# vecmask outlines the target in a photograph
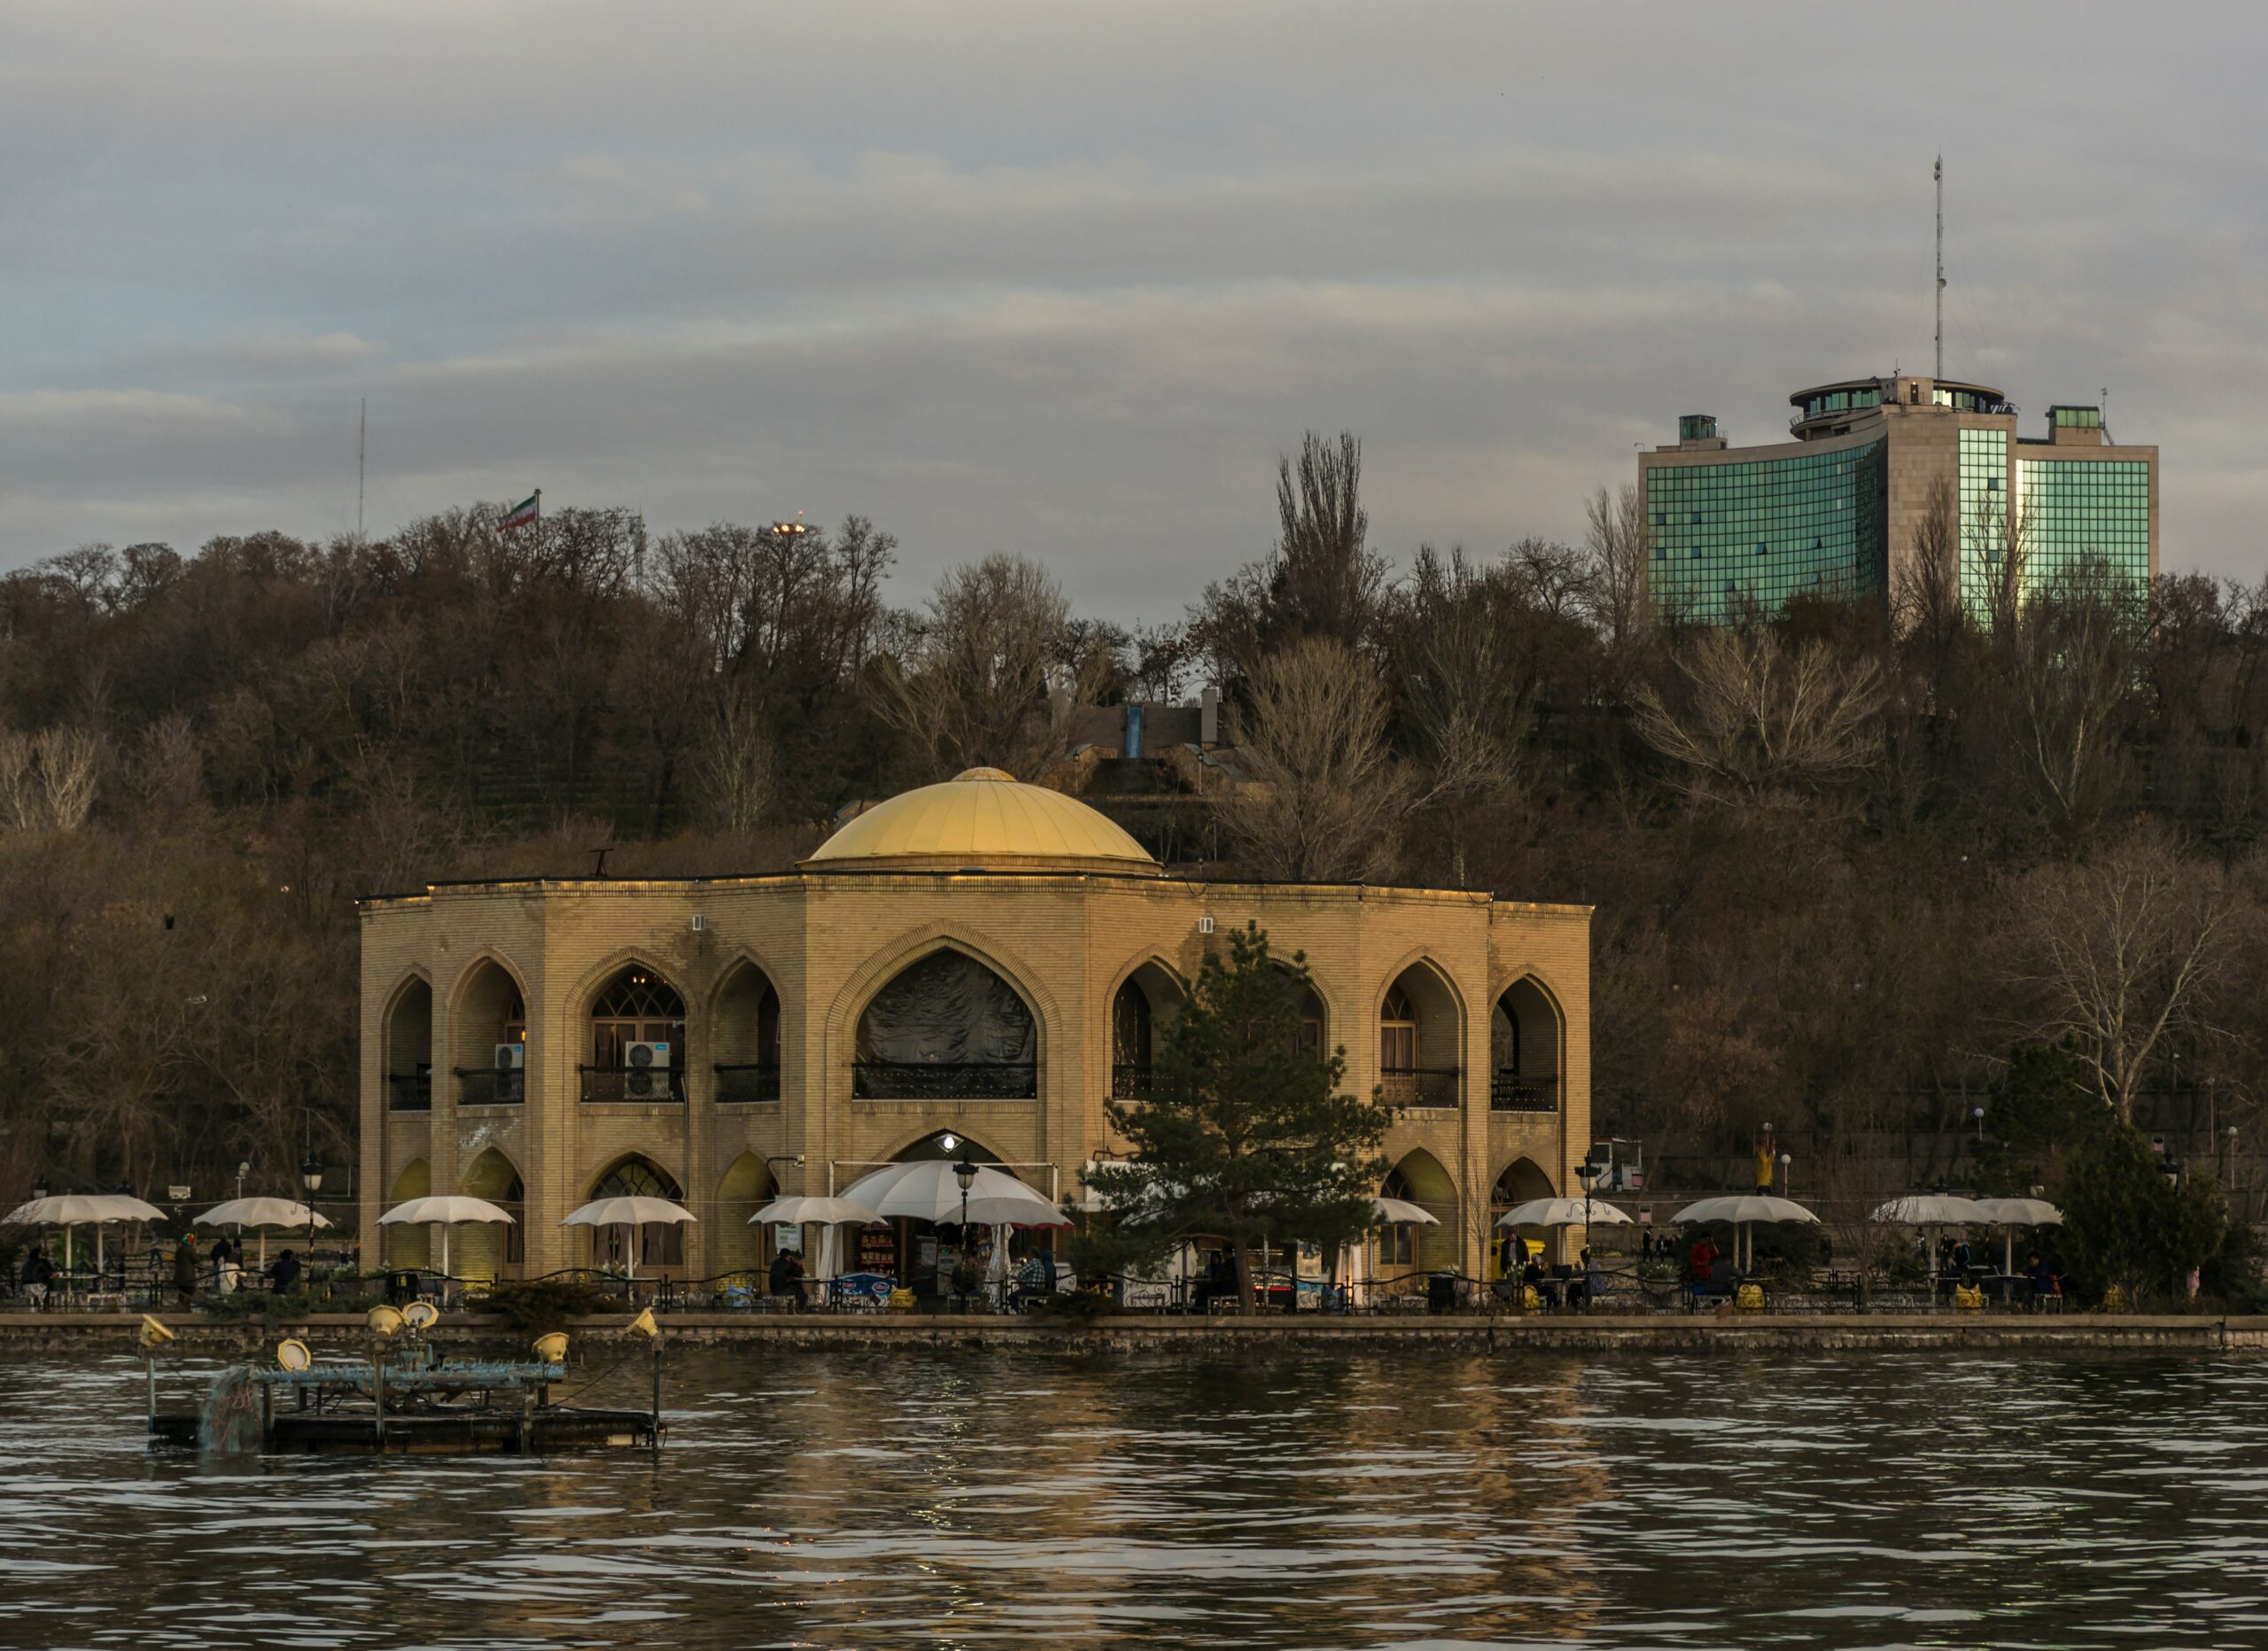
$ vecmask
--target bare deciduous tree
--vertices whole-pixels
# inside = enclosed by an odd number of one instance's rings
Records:
[[[2049,1044],[2068,1041],[2093,1072],[2102,1099],[2129,1120],[2148,1064],[2178,1026],[2210,1034],[2198,1017],[2227,960],[2232,903],[2225,880],[2211,864],[2182,860],[2164,841],[2146,837],[2124,843],[2086,863],[2044,866],[2026,879],[2019,902],[2037,1010],[2023,1028],[2027,1036]]]
[[[1080,694],[1069,650],[1069,606],[1053,576],[1034,562],[998,554],[947,572],[931,597],[926,615],[911,622],[897,661],[887,663],[874,688],[875,709],[887,723],[908,739],[934,779],[975,765],[996,766],[1029,779],[1052,752],[1054,736],[1048,709],[1049,688],[1060,680]]]
[[[1345,644],[1328,637],[1309,637],[1262,660],[1251,674],[1238,758],[1247,775],[1223,804],[1223,821],[1247,868],[1258,878],[1293,881],[1366,881],[1387,877],[1398,859],[1398,826],[1411,801],[1410,787],[1387,748],[1388,713],[1386,694],[1373,670]]]
[[[1635,483],[1627,483],[1613,495],[1602,485],[1586,503],[1587,527],[1585,548],[1590,570],[1588,591],[1593,622],[1610,653],[1619,658],[1631,648],[1643,623],[1644,581],[1649,536],[1643,497]]]
[[[0,732],[0,817],[13,829],[29,832],[74,832],[83,825],[94,804],[105,751],[100,736],[82,729],[57,725],[29,735],[13,732]]]
[[[1469,842],[1476,832],[1503,828],[1504,814],[1515,805],[1523,787],[1524,742],[1532,720],[1529,683],[1509,614],[1505,577],[1474,570],[1458,551],[1443,557],[1426,547],[1420,549],[1397,619],[1394,655],[1406,699],[1404,717],[1426,771],[1426,799],[1442,825],[1452,877],[1459,887],[1470,886]]]
[[[722,830],[739,834],[753,833],[771,819],[777,800],[776,756],[768,725],[752,690],[743,684],[727,687],[712,710],[694,754],[694,791],[708,820]]]
[[[1767,629],[1707,631],[1694,640],[1675,662],[1687,685],[1684,705],[1674,708],[1649,684],[1640,684],[1635,694],[1634,722],[1642,737],[1684,771],[1678,784],[1691,795],[1716,797],[1730,791],[1752,800],[1775,791],[1814,789],[1861,774],[1880,759],[1876,722],[1883,698],[1880,669],[1870,660],[1840,655],[1818,641],[1790,647]]]

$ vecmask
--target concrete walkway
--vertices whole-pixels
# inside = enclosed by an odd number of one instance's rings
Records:
[[[1961,1314],[1944,1312],[1874,1314],[1417,1315],[1180,1317],[1117,1315],[1077,1323],[1005,1315],[671,1314],[660,1321],[671,1343],[718,1345],[931,1349],[990,1347],[1084,1352],[1177,1352],[1211,1355],[1250,1350],[1377,1347],[1494,1353],[1906,1350],[2268,1350],[2268,1316]],[[240,1318],[211,1321],[193,1313],[159,1312],[183,1353],[222,1354],[257,1350],[292,1334],[318,1345],[359,1345],[368,1337],[361,1314],[307,1315],[271,1325]],[[136,1351],[140,1314],[0,1312],[0,1353]],[[451,1314],[431,1335],[440,1343],[492,1345],[515,1336],[485,1314]],[[584,1319],[569,1326],[577,1340],[612,1340],[624,1333],[624,1314]]]

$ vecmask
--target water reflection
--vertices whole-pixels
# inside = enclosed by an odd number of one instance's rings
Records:
[[[2098,1642],[2248,1647],[2268,1643],[2267,1368],[2251,1362],[2109,1357],[1764,1359],[1285,1357],[1240,1364],[1053,1355],[891,1356],[751,1352],[672,1357],[673,1442],[658,1467],[635,1453],[512,1461],[201,1461],[150,1455],[139,1432],[137,1368],[128,1358],[0,1361],[0,1644],[31,1646],[2064,1646]],[[641,1374],[594,1374],[594,1399],[639,1403]]]

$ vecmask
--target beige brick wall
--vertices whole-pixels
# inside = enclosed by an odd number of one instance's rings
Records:
[[[437,1191],[459,1190],[478,1154],[493,1147],[524,1179],[527,1272],[584,1262],[586,1240],[557,1223],[620,1158],[641,1153],[679,1182],[697,1216],[685,1271],[702,1275],[749,1259],[743,1226],[751,1200],[718,1196],[737,1159],[802,1155],[804,1167],[778,1166],[776,1190],[825,1192],[944,1128],[963,1133],[1045,1190],[1068,1197],[1084,1164],[1107,1144],[1113,996],[1128,974],[1153,961],[1186,981],[1203,955],[1200,919],[1214,919],[1213,944],[1248,920],[1260,924],[1281,953],[1304,952],[1326,1008],[1328,1040],[1347,1049],[1349,1086],[1365,1093],[1378,1080],[1379,1005],[1403,971],[1418,970],[1422,1062],[1458,1067],[1456,1107],[1405,1112],[1388,1135],[1388,1156],[1429,1153],[1455,1185],[1456,1213],[1433,1238],[1433,1258],[1483,1266],[1490,1189],[1511,1163],[1527,1156],[1562,1190],[1589,1140],[1589,913],[1588,908],[1504,903],[1459,892],[1219,884],[1079,875],[832,873],[694,881],[580,881],[454,887],[364,904],[361,985],[362,1221],[368,1234],[406,1167],[422,1158]],[[1036,1101],[922,1103],[852,1100],[850,1065],[858,1017],[873,994],[907,965],[945,944],[973,953],[1016,986],[1036,1012],[1040,1074]],[[577,1067],[587,1058],[587,1004],[603,983],[632,960],[657,970],[687,1000],[686,1105],[582,1104]],[[1498,996],[1522,976],[1534,979],[1560,1011],[1561,1109],[1555,1115],[1491,1114],[1489,1012]],[[714,1098],[716,1000],[736,970],[762,969],[781,999],[781,1102],[721,1105]],[[462,1107],[450,1070],[493,1036],[466,1003],[476,975],[498,966],[519,984],[528,1012],[526,1104],[520,1107]],[[434,1100],[431,1114],[388,1112],[383,1080],[387,1012],[412,976],[431,982]],[[497,1244],[459,1230],[452,1255],[493,1266]]]

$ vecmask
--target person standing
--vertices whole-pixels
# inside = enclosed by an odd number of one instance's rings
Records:
[[[216,1239],[210,1254],[216,1290],[221,1288],[223,1273],[228,1264],[235,1260],[235,1250],[229,1237],[224,1234]]]
[[[174,1281],[179,1302],[185,1306],[193,1300],[198,1283],[198,1260],[193,1233],[184,1233],[179,1242],[174,1257]]]

